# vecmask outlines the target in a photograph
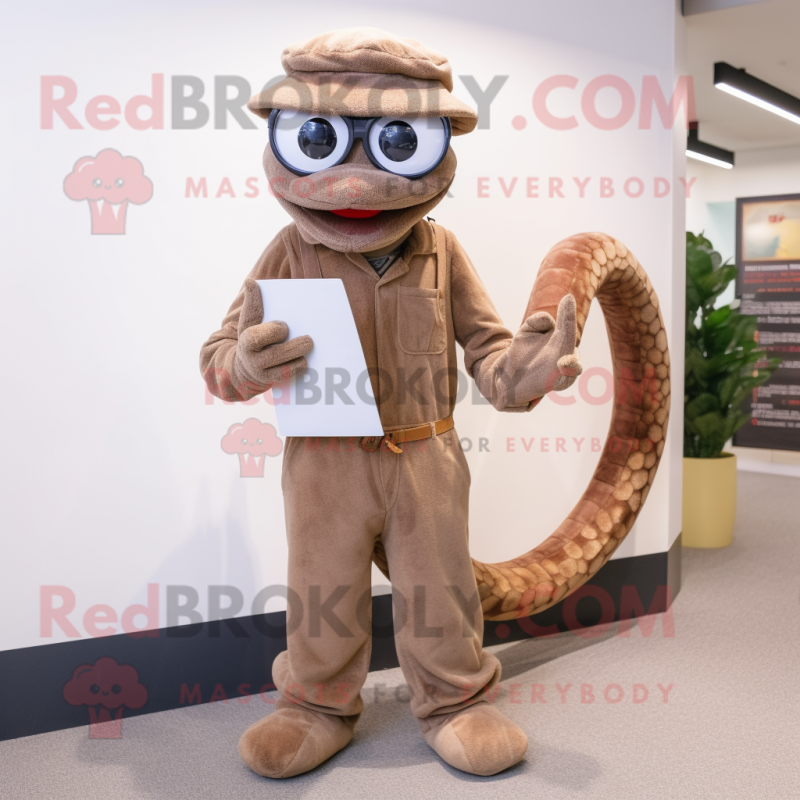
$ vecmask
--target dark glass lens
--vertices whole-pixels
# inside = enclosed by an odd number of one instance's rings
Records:
[[[298,133],[298,140],[301,151],[310,158],[319,160],[327,157],[335,150],[337,138],[334,128],[328,121],[320,118],[313,118],[305,122],[301,127]]]
[[[394,121],[384,126],[379,135],[379,146],[382,153],[389,159],[396,162],[402,162],[412,157],[417,148],[417,136],[412,127],[406,123],[399,121]]]

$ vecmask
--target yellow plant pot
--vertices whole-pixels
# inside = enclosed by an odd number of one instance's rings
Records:
[[[724,452],[720,458],[683,458],[683,488],[682,543],[686,547],[715,548],[728,546],[732,541],[736,507],[736,458],[734,454]]]

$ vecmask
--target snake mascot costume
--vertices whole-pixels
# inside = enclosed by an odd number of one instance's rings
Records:
[[[477,123],[476,113],[452,95],[452,73],[447,58],[417,42],[370,28],[332,31],[287,48],[281,56],[286,77],[249,100],[249,110],[268,121],[269,139],[263,162],[270,189],[292,220],[266,247],[222,322],[201,349],[201,370],[211,393],[226,400],[246,401],[306,368],[313,341],[303,334],[290,339],[281,319],[264,320],[258,279],[341,278],[352,309],[385,433],[384,437],[287,439],[281,477],[288,542],[288,649],[277,657],[271,670],[280,695],[274,711],[244,733],[238,747],[245,762],[262,777],[285,778],[313,769],[348,744],[363,706],[360,691],[368,671],[371,648],[371,560],[391,578],[396,648],[422,735],[443,761],[470,774],[492,775],[522,760],[528,744],[524,732],[487,701],[487,691],[501,679],[498,659],[482,649],[483,621],[527,616],[551,607],[598,572],[631,528],[651,486],[664,445],[670,397],[667,340],[657,298],[644,270],[623,243],[600,233],[578,234],[555,245],[541,265],[520,329],[514,335],[503,325],[474,267],[454,235],[426,216],[445,196],[457,168],[450,137],[469,133]],[[594,297],[602,307],[611,343],[617,392],[609,435],[590,485],[571,514],[545,542],[512,561],[488,565],[470,559],[468,544],[469,471],[453,422],[457,372],[456,341],[463,347],[467,372],[494,407],[506,412],[528,412],[547,392],[567,389],[581,372],[577,346]]]

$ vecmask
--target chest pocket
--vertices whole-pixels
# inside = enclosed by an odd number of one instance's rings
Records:
[[[439,354],[446,348],[446,332],[443,307],[444,301],[441,289],[398,286],[398,332],[398,342],[401,349],[408,354]]]

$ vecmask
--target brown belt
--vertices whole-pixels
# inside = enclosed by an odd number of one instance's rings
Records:
[[[363,437],[360,442],[360,446],[365,450],[373,452],[379,449],[384,441],[387,447],[395,453],[403,453],[402,449],[398,445],[403,443],[421,440],[440,435],[454,428],[454,420],[452,415],[444,419],[414,427],[387,432],[383,437]]]

